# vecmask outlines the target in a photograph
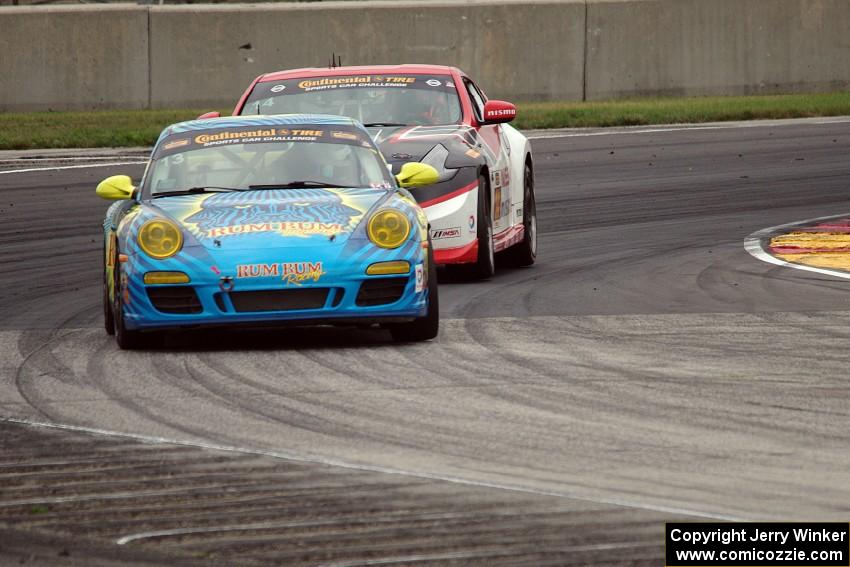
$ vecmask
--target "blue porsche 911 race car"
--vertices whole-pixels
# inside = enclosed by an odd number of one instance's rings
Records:
[[[116,202],[108,209],[104,223],[104,311],[106,332],[114,334],[121,349],[145,345],[152,331],[214,325],[313,324],[382,324],[400,341],[426,340],[437,336],[439,320],[436,274],[426,217],[406,188],[436,183],[439,174],[432,167],[419,163],[406,164],[394,178],[368,133],[359,123],[347,118],[317,115],[285,115],[226,118],[183,122],[166,128],[160,136],[138,188],[127,176],[113,176],[98,184],[97,195]]]

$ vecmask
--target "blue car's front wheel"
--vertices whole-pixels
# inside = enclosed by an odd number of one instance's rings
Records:
[[[113,303],[114,332],[118,346],[123,350],[132,350],[142,348],[149,343],[150,336],[137,331],[126,329],[123,310],[124,303],[122,299],[124,291],[121,286],[121,266],[116,256],[114,271]]]
[[[395,324],[390,329],[393,339],[399,342],[417,342],[432,339],[438,335],[439,327],[439,303],[436,266],[433,260],[433,250],[429,238],[428,261],[428,310],[425,316],[408,323]]]

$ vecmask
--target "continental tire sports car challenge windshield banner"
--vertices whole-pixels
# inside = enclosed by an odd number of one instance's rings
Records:
[[[235,144],[254,144],[274,142],[314,142],[344,144],[372,148],[372,145],[361,130],[338,125],[331,126],[305,125],[294,128],[272,127],[232,127],[206,130],[201,132],[174,134],[158,147],[153,157],[155,160],[170,155],[202,148]]]
[[[257,83],[251,96],[252,99],[263,98],[328,90],[359,88],[388,88],[433,90],[451,93],[455,93],[455,84],[450,76],[406,75],[367,75],[334,76],[303,78]]]

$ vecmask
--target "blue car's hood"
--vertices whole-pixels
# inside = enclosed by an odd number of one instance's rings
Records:
[[[381,189],[285,189],[175,196],[151,200],[147,203],[180,224],[196,241],[209,250],[235,250],[253,248],[282,248],[345,243],[369,210],[386,197],[389,192]]]

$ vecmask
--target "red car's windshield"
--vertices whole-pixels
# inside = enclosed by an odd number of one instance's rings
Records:
[[[261,82],[257,84],[241,110],[241,115],[264,114],[288,114],[292,113],[341,115],[349,117],[368,125],[431,125],[460,123],[461,117],[461,106],[452,77],[445,75],[368,75],[355,75],[317,77]]]

